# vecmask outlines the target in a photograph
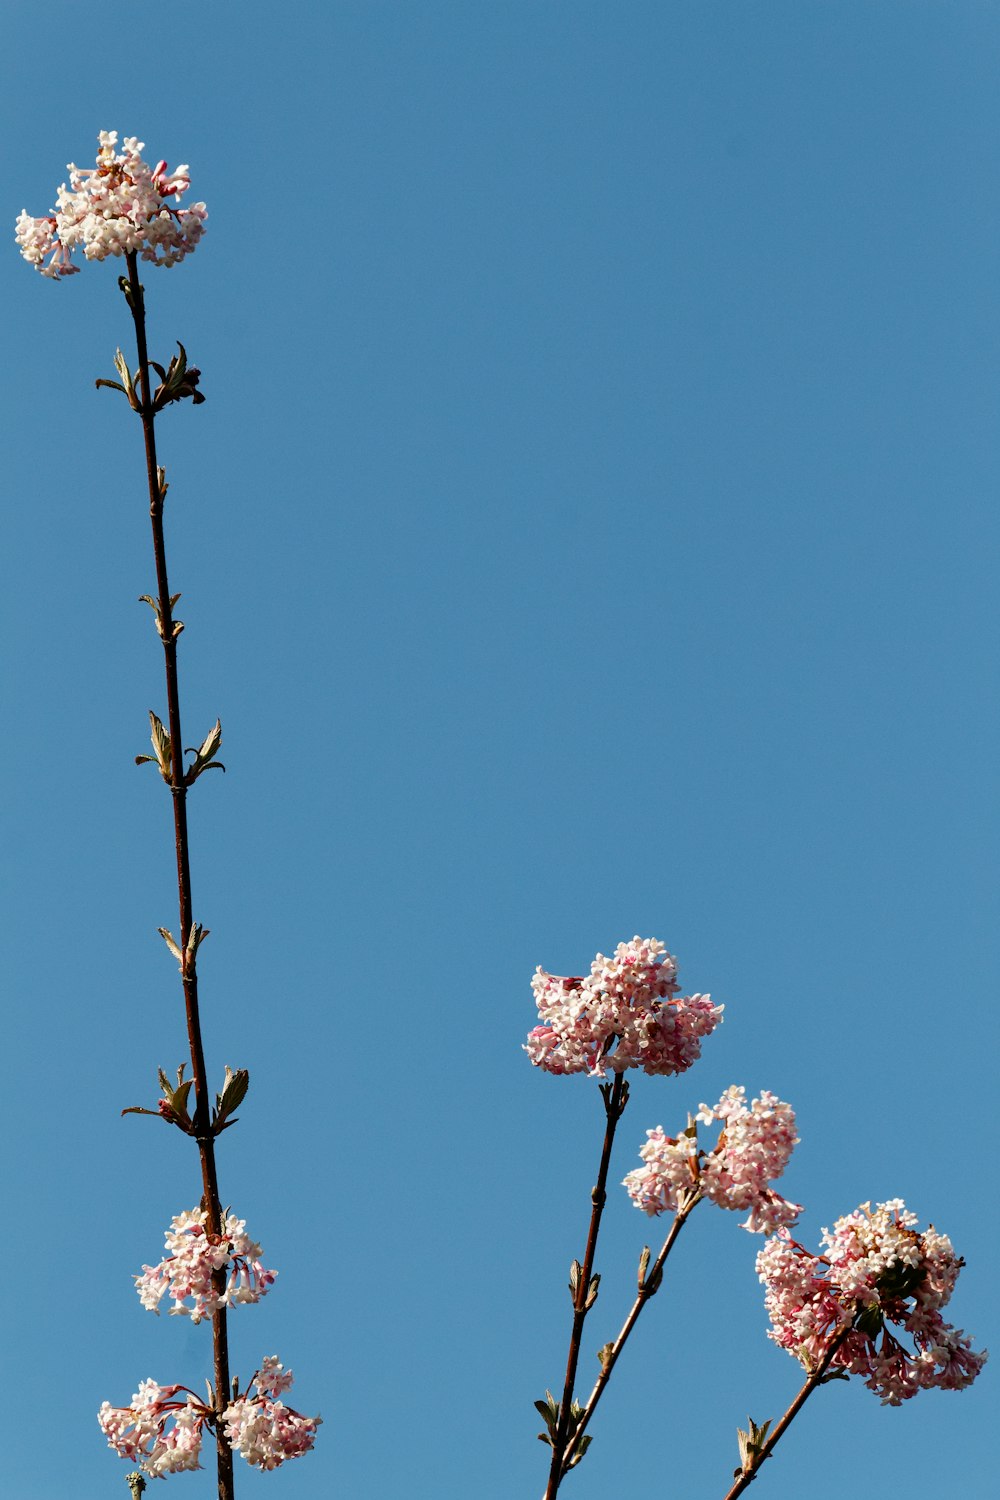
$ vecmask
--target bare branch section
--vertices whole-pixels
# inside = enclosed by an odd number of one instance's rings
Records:
[[[121,285],[134,321],[138,359],[137,377],[129,382],[143,428],[157,595],[145,599],[152,606],[164,652],[167,707],[167,725],[151,713],[155,759],[171,793],[179,909],[179,941],[168,944],[179,953],[190,1056],[194,1108],[190,1116],[184,1107],[181,1127],[194,1136],[199,1150],[207,1231],[215,1236],[221,1234],[223,1215],[218,1183],[214,1141],[220,1122],[237,1103],[229,1078],[212,1117],[199,1012],[197,950],[204,930],[194,922],[187,811],[187,790],[199,773],[214,764],[214,754],[222,740],[218,724],[195,753],[195,764],[185,773],[177,659],[178,635],[172,612],[179,595],[170,593],[163,520],[166,483],[164,471],[156,461],[155,412],[168,402],[189,395],[202,399],[195,391],[198,372],[187,366],[184,348],[167,371],[157,370],[162,384],[152,392],[146,332],[143,289],[138,276],[136,253],[126,253],[127,274]],[[231,1387],[226,1306],[219,1306],[212,1312],[215,1421],[217,1444],[219,1500],[234,1500],[233,1450],[222,1436],[222,1414],[227,1406]],[[217,1294],[225,1293],[225,1272],[218,1271]],[[126,367],[123,357],[118,363],[119,373]]]

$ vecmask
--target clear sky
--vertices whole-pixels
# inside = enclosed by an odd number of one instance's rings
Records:
[[[625,1175],[650,1125],[673,1129],[732,1082],[773,1090],[797,1107],[802,1141],[784,1181],[808,1241],[863,1200],[901,1196],[967,1257],[952,1314],[981,1344],[997,1343],[996,1046],[997,286],[1000,7],[976,0],[408,3],[6,3],[0,21],[8,249],[0,264],[5,313],[4,818],[7,1481],[16,1500],[99,1500],[128,1492],[94,1420],[102,1399],[125,1403],[142,1377],[200,1383],[210,1364],[208,1329],[142,1311],[129,1277],[161,1256],[164,1226],[200,1196],[194,1148],[155,1121],[118,1117],[185,1055],[177,973],[155,930],[176,923],[167,794],[153,771],[132,766],[163,699],[161,651],[138,595],[152,586],[140,429],[117,396],[93,390],[131,326],[107,263],[57,286],[34,275],[12,245],[17,211],[46,212],[69,161],[92,161],[99,128],[140,135],[150,160],[186,161],[211,217],[202,247],[181,268],[145,274],[154,356],[181,338],[204,373],[205,405],[171,409],[160,423],[173,587],[182,591],[185,736],[197,743],[220,713],[227,770],[192,793],[195,915],[213,930],[200,961],[210,1068],[248,1066],[252,1093],[220,1149],[221,1188],[281,1274],[266,1302],[232,1316],[235,1369],[274,1351],[296,1371],[295,1401],[325,1419],[315,1454],[270,1476],[238,1469],[240,1495],[500,1500],[541,1494],[546,1463],[532,1401],[561,1380],[569,1318],[566,1271],[583,1242],[602,1123],[595,1083],[534,1073],[522,1052],[534,965],[571,973],[633,933],[659,936],[679,958],[682,982],[726,1005],[726,1022],[686,1077],[636,1080],[611,1177]],[[707,1207],[694,1218],[613,1382],[566,1500],[723,1496],[736,1462],[736,1424],[779,1414],[799,1386],[799,1367],[768,1342],[753,1238]],[[996,1369],[965,1395],[928,1393],[893,1411],[853,1384],[821,1390],[755,1486],[759,1500],[832,1500],[899,1487],[913,1500],[992,1494]],[[582,1368],[619,1326],[650,1225],[614,1190]],[[186,1496],[212,1494],[212,1472],[167,1481]]]

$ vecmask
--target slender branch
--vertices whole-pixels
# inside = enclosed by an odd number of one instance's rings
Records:
[[[604,1356],[601,1371],[579,1419],[566,1445],[562,1466],[563,1477],[569,1468],[580,1442],[598,1404],[616,1363],[644,1306],[660,1288],[664,1265],[689,1215],[701,1200],[701,1195],[694,1191],[675,1216],[669,1233],[652,1267],[641,1280],[637,1296],[617,1338]]]
[[[139,364],[140,412],[144,437],[161,638],[164,648],[171,763],[171,782],[177,873],[183,989],[195,1100],[194,1131],[200,1155],[204,1205],[210,1234],[220,1234],[222,1221],[199,1010],[195,952],[187,953],[193,918],[192,897],[177,660],[177,640],[174,634],[163,525],[163,494],[158,472],[143,293],[134,252],[126,253],[130,307],[134,321]],[[230,1384],[226,1309],[222,1306],[213,1312],[214,1393],[218,1462],[218,1500],[234,1500],[233,1452],[223,1435],[222,1414],[229,1402]],[[225,1292],[225,1271],[217,1271],[212,1278],[219,1297]]]
[[[584,1324],[593,1299],[591,1295],[591,1280],[601,1219],[606,1199],[606,1184],[615,1132],[628,1099],[628,1087],[622,1071],[615,1075],[613,1086],[602,1085],[606,1116],[606,1126],[597,1180],[591,1194],[592,1208],[584,1258],[575,1286],[573,1317],[563,1392],[558,1421],[552,1443],[553,1449],[545,1500],[554,1500],[564,1473],[564,1463],[575,1381]]]
[[[851,1331],[851,1325],[837,1334],[828,1347],[819,1367],[809,1376],[761,1449],[749,1471],[738,1474],[735,1482],[725,1496],[725,1500],[736,1500],[755,1478],[760,1467],[771,1454],[780,1439],[812,1393],[825,1379],[835,1354]]]

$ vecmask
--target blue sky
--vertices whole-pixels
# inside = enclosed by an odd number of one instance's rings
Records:
[[[683,1079],[637,1079],[611,1176],[631,1170],[648,1126],[673,1127],[732,1082],[774,1090],[797,1108],[802,1141],[784,1181],[808,1240],[863,1200],[901,1196],[967,1257],[952,1314],[982,1345],[997,1341],[995,1135],[997,274],[1000,12],[983,2],[457,3],[46,5],[7,0],[0,23],[7,213],[47,211],[68,160],[90,160],[101,127],[141,136],[151,160],[188,161],[210,228],[189,263],[145,276],[154,355],[185,341],[209,400],[162,417],[172,586],[183,591],[182,696],[192,741],[221,714],[227,776],[202,781],[192,797],[195,912],[213,931],[201,961],[209,1067],[248,1066],[252,1094],[220,1148],[221,1187],[281,1274],[265,1303],[233,1315],[234,1368],[276,1351],[296,1372],[295,1398],[325,1420],[315,1454],[271,1476],[238,1471],[239,1494],[498,1499],[542,1493],[545,1462],[532,1401],[561,1378],[568,1327],[567,1265],[582,1249],[602,1119],[595,1083],[534,1074],[522,1055],[534,965],[571,973],[634,932],[661,937],[678,957],[684,984],[726,1005],[726,1023]],[[129,1277],[159,1256],[167,1220],[199,1197],[195,1153],[156,1123],[117,1113],[149,1098],[185,1049],[176,972],[154,929],[176,923],[167,799],[153,771],[132,766],[163,697],[159,647],[138,596],[152,584],[139,429],[118,399],[93,387],[131,331],[108,264],[56,286],[34,275],[11,245],[0,266],[9,333],[2,389],[9,422],[3,585],[8,1062],[3,1102],[9,1216],[4,1293],[13,1422],[4,1464],[19,1500],[126,1493],[93,1414],[147,1376],[200,1382],[210,1363],[208,1331],[142,1312]],[[724,1495],[736,1457],[735,1425],[780,1413],[798,1387],[798,1366],[769,1344],[751,1237],[707,1207],[696,1214],[612,1384],[566,1497]],[[757,1484],[762,1500],[868,1494],[891,1479],[913,1497],[991,1494],[991,1366],[977,1387],[885,1410],[860,1386],[820,1391]],[[621,1322],[648,1226],[619,1189],[610,1200],[583,1370]],[[211,1493],[211,1472],[169,1481],[188,1495]]]

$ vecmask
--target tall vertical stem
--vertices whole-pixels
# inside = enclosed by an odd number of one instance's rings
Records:
[[[628,1089],[623,1072],[618,1072],[611,1088],[603,1085],[606,1116],[606,1127],[597,1181],[591,1195],[592,1209],[584,1257],[574,1294],[573,1318],[563,1392],[556,1432],[553,1438],[553,1449],[549,1477],[544,1500],[554,1500],[563,1476],[563,1462],[570,1429],[571,1409],[584,1323],[589,1309],[591,1280],[601,1219],[606,1199],[606,1184],[615,1132],[627,1099]]]
[[[144,437],[161,638],[164,649],[168,723],[171,757],[171,783],[178,889],[182,979],[195,1101],[193,1124],[200,1157],[204,1204],[210,1234],[221,1233],[221,1212],[199,1010],[195,952],[188,955],[187,946],[193,923],[183,744],[180,711],[176,639],[174,634],[163,525],[163,498],[158,472],[142,285],[139,281],[135,252],[126,254],[130,307],[134,321],[139,364],[140,412]],[[212,1315],[215,1401],[218,1468],[218,1500],[234,1500],[233,1452],[222,1433],[221,1416],[230,1399],[230,1382],[226,1308],[221,1306]],[[225,1272],[220,1270],[213,1277],[218,1296],[225,1291]]]

